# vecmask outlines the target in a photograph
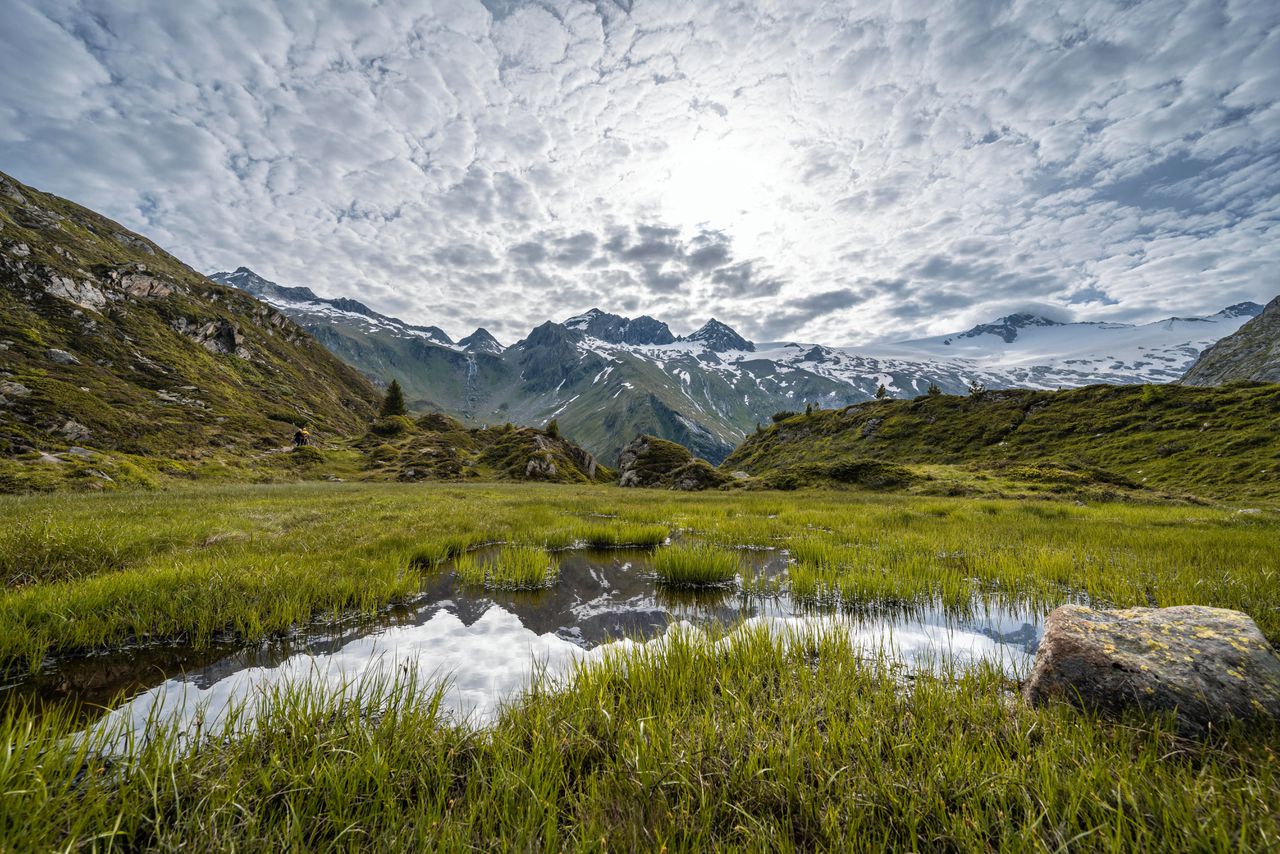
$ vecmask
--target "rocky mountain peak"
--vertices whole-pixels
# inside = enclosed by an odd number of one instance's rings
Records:
[[[1002,339],[1007,343],[1012,343],[1018,336],[1019,330],[1034,327],[1060,326],[1065,324],[1049,318],[1029,313],[1015,313],[1002,317],[991,323],[977,325],[970,329],[945,340],[947,344],[956,339],[974,338],[983,335],[993,335]]]
[[[1262,313],[1264,309],[1263,306],[1251,301],[1245,301],[1228,306],[1217,313],[1217,315],[1225,318],[1248,317],[1256,317]]]
[[[674,342],[676,338],[665,323],[648,316],[641,316],[634,319],[605,312],[598,308],[593,308],[587,312],[568,319],[562,324],[567,328],[579,331],[591,337],[612,343],[633,345],[668,344]]]
[[[502,353],[505,349],[495,337],[481,326],[472,333],[456,342],[468,352],[480,352],[496,354]]]
[[[730,327],[712,317],[703,327],[680,340],[700,342],[708,349],[714,352],[739,351],[754,352],[755,348],[754,344],[741,336]]]
[[[304,302],[320,301],[321,298],[307,287],[290,287],[282,286],[259,275],[247,267],[241,266],[231,273],[221,272],[210,273],[208,278],[218,283],[235,287],[252,295],[268,301],[274,300]]]

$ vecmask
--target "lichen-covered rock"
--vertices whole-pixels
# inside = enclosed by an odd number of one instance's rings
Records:
[[[242,358],[249,358],[250,354],[245,346],[245,339],[238,325],[224,319],[212,320],[203,322],[179,317],[173,324],[174,330],[191,339],[210,352],[219,355],[232,355]]]
[[[1280,720],[1280,659],[1250,617],[1237,611],[1199,606],[1186,606],[1158,609],[1097,610],[1070,604],[1050,613],[1032,673],[1024,687],[1025,697],[1035,706],[1055,698],[1115,715],[1134,708],[1150,712],[1176,712],[1179,730],[1193,736],[1237,720]]]

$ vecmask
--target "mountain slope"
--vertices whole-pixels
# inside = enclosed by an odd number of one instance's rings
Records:
[[[1210,386],[1240,380],[1280,383],[1280,296],[1269,303],[1263,311],[1230,336],[1225,337],[1203,352],[1182,380],[1184,384],[1195,386]]]
[[[280,288],[242,268],[232,274],[215,274],[216,279],[250,289],[295,319],[335,353],[377,381],[397,378],[416,409],[445,411],[475,425],[509,421],[538,426],[555,417],[565,432],[611,465],[634,435],[647,434],[682,443],[713,463],[722,460],[735,445],[778,411],[800,409],[811,403],[830,408],[871,399],[882,384],[892,397],[918,397],[934,383],[945,393],[963,394],[974,380],[994,389],[1016,387],[1050,389],[1100,383],[1170,382],[1179,378],[1201,350],[1237,329],[1262,307],[1245,302],[1208,317],[1176,318],[1140,326],[1110,323],[1063,323],[1030,314],[1011,315],[952,336],[859,348],[844,348],[788,342],[756,344],[714,318],[691,335],[676,337],[665,323],[650,317],[629,318],[594,309],[559,323],[547,322],[506,350],[481,329],[456,344],[435,327],[415,327],[378,314],[353,301],[320,299],[306,289]]]
[[[724,471],[742,470],[774,484],[805,481],[833,465],[870,461],[888,463],[963,465],[1049,480],[1076,480],[1162,488],[1227,499],[1280,497],[1280,385],[1206,389],[1174,386],[1094,386],[1059,392],[1020,390],[993,391],[977,396],[930,395],[913,401],[886,400],[795,416],[748,438],[723,464]]]
[[[0,173],[0,454],[79,445],[146,455],[197,458],[212,448],[278,447],[294,430],[288,422],[307,421],[324,433],[356,433],[374,413],[377,389],[311,339],[286,315],[236,289],[212,283],[146,239],[77,204],[34,190]]]

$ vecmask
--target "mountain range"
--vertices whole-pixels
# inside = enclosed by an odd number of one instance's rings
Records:
[[[1142,325],[1101,322],[1062,322],[1034,314],[1012,314],[953,335],[853,348],[794,342],[754,343],[714,318],[689,335],[676,336],[665,322],[648,316],[630,318],[595,309],[538,327],[506,348],[482,328],[456,342],[438,327],[414,325],[383,315],[352,299],[319,297],[308,288],[282,287],[243,267],[209,277],[253,294],[296,322],[336,355],[379,383],[397,379],[415,408],[448,413],[473,424],[509,422],[538,425],[555,418],[563,431],[611,465],[634,435],[649,434],[679,442],[711,462],[720,463],[740,441],[777,413],[813,405],[830,408],[870,400],[882,384],[891,397],[916,397],[935,384],[945,393],[963,394],[974,381],[990,388],[1060,389],[1095,384],[1169,383],[1179,380],[1201,353],[1263,311],[1258,303],[1238,303],[1209,316],[1173,317]]]

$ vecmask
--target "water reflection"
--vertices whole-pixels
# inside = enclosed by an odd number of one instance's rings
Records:
[[[960,666],[988,660],[1015,676],[1028,670],[1040,636],[1040,612],[980,608],[961,618],[928,606],[889,614],[821,611],[800,607],[783,596],[755,596],[733,588],[702,591],[664,589],[654,584],[648,552],[630,551],[563,553],[559,582],[551,589],[534,592],[487,592],[461,587],[447,570],[426,574],[421,595],[411,602],[387,609],[373,619],[319,626],[247,647],[225,640],[199,652],[178,646],[158,647],[56,662],[36,677],[8,687],[4,693],[15,698],[103,705],[122,696],[130,698],[107,716],[134,729],[155,715],[190,726],[199,716],[210,729],[230,705],[251,701],[280,686],[307,681],[336,688],[408,671],[427,681],[448,678],[443,703],[452,716],[481,724],[492,719],[501,703],[518,696],[537,667],[555,678],[576,662],[596,657],[623,644],[661,639],[675,623],[706,629],[719,636],[741,625],[765,625],[778,632],[839,624],[866,655],[891,655],[912,668]],[[774,580],[786,572],[786,554],[778,551],[741,551],[744,576]]]

